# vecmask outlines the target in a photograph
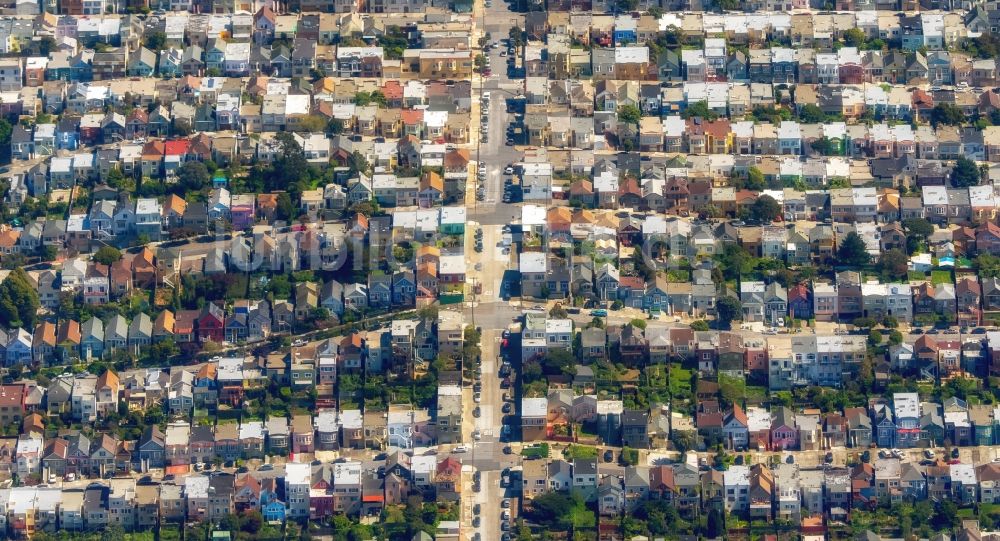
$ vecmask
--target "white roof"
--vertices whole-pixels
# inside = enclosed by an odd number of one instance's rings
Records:
[[[309,464],[295,463],[289,463],[285,465],[285,484],[309,485],[311,477],[311,467]]]
[[[363,427],[363,417],[360,410],[356,409],[349,409],[340,411],[340,425],[345,429],[359,429]]]
[[[573,321],[570,319],[548,319],[545,323],[545,330],[547,334],[556,333],[572,333],[573,329]]]
[[[521,411],[522,417],[545,417],[547,414],[547,407],[548,403],[546,398],[522,398]]]
[[[442,255],[439,260],[439,274],[464,274],[466,271],[465,255]]]
[[[521,223],[525,226],[546,225],[547,221],[547,213],[545,207],[534,205],[524,205],[521,209]]]
[[[187,498],[208,498],[210,481],[208,477],[202,475],[188,476],[184,480],[184,493]]]
[[[615,53],[615,64],[628,63],[648,63],[649,59],[649,49],[645,46],[630,46],[628,47],[617,47],[614,49]]]
[[[547,258],[545,253],[541,252],[528,252],[522,254],[520,260],[520,272],[525,273],[544,273],[547,269]]]
[[[952,464],[949,471],[952,483],[960,483],[964,485],[975,485],[977,482],[975,468],[972,464]]]
[[[724,487],[730,487],[745,486],[749,485],[749,480],[750,470],[748,466],[742,465],[734,465],[724,472]]]
[[[895,414],[897,418],[902,418],[906,417],[915,418],[919,417],[919,397],[917,393],[895,393],[893,397],[893,403]]]
[[[345,462],[339,462],[334,464],[334,485],[360,485],[361,481],[361,472],[362,470],[361,463],[356,461],[349,461]]]
[[[239,427],[239,436],[240,440],[253,439],[264,439],[264,422],[256,421],[247,422],[241,423]]]

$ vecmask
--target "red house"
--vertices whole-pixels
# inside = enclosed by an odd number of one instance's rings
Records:
[[[976,231],[976,247],[978,252],[983,253],[987,253],[995,255],[1000,255],[1000,227],[990,222],[984,222]]]
[[[318,470],[313,472],[313,481],[309,496],[310,515],[311,519],[317,519],[326,517],[332,515],[334,506],[333,481],[333,467],[329,464],[324,464]]]
[[[224,339],[224,328],[225,318],[222,309],[214,303],[207,303],[203,309],[197,320],[197,335],[199,340],[203,342],[209,340],[221,343]]]

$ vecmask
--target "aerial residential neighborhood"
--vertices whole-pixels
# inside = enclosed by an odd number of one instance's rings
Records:
[[[0,539],[80,541],[510,541],[515,540],[1000,541],[1000,4],[975,0],[330,0],[10,0],[0,3]]]

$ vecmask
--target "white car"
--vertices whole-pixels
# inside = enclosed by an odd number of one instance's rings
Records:
[[[465,445],[461,445],[456,447],[455,447],[452,452],[455,453],[464,453],[467,451],[467,447],[463,446]]]
[[[473,433],[473,439],[477,441],[481,440],[482,436],[482,435],[481,431],[477,429]]]
[[[478,393],[478,392],[474,394],[474,402],[478,404],[479,403],[481,402],[481,393]]]
[[[507,166],[504,171],[506,173],[504,174],[512,175],[514,172],[514,170],[512,166]]]

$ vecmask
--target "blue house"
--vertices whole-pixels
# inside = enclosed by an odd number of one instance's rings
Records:
[[[94,317],[84,322],[81,327],[80,358],[84,360],[99,359],[103,357],[104,349],[104,327],[103,322],[98,318]]]
[[[614,44],[621,44],[636,43],[637,39],[637,21],[629,15],[619,15],[615,21],[613,35]]]
[[[264,520],[270,523],[285,523],[286,507],[284,503],[279,500],[277,494],[273,491],[267,490],[262,488],[260,495],[261,513]]]
[[[21,328],[11,331],[5,349],[5,362],[6,366],[12,366],[16,364],[29,364],[32,360],[32,334]]]

